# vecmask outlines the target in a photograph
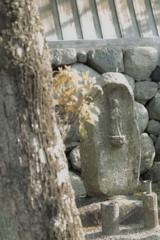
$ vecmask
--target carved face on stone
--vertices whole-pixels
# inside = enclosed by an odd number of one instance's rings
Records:
[[[114,99],[113,102],[113,107],[118,107],[119,105],[119,101],[116,99]]]

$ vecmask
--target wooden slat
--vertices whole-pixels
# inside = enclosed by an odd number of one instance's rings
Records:
[[[50,4],[50,0],[39,0],[38,3],[39,10],[42,21],[43,24],[46,37],[46,38],[48,41],[55,40],[62,40],[62,35],[60,26],[59,21],[56,5],[56,4],[55,0],[52,1],[52,4]]]
[[[102,38],[101,30],[100,29],[99,22],[95,6],[95,2],[92,0],[76,0],[78,10],[83,36],[84,39],[91,39]]]
[[[81,31],[80,28],[78,19],[77,12],[76,13],[73,11],[77,11],[76,6],[75,4],[75,8],[73,5],[75,3],[71,0],[56,0],[58,9],[61,26],[63,37],[64,41],[65,40],[73,39],[71,40],[81,39],[82,37]]]
[[[105,0],[107,1],[101,0],[95,0],[96,2],[99,19],[102,32],[103,38],[106,39],[120,38],[121,36],[121,35],[118,22],[114,4],[113,0]]]
[[[138,26],[137,28],[136,18],[135,18],[133,6],[131,0],[114,0],[117,12],[119,22],[121,30],[122,36],[123,37],[139,37]]]
[[[160,35],[160,0],[149,0],[151,1],[151,5],[153,10],[155,20],[158,33],[159,37]]]
[[[148,37],[157,36],[157,35],[153,18],[150,6],[150,4],[149,0],[133,0],[133,4],[134,6],[137,19],[138,24],[141,37]]]

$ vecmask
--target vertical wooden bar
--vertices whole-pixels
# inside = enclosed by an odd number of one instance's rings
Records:
[[[39,0],[38,3],[39,10],[42,22],[44,29],[46,37],[46,38],[48,41],[57,40],[62,40],[62,36],[61,29],[59,22],[58,14],[57,12],[57,8],[55,0],[51,1],[53,2],[51,4],[50,0]]]
[[[117,9],[117,14],[121,30],[121,33],[123,38],[134,37],[139,37],[139,34],[138,29],[134,12],[133,6],[131,0],[113,0],[115,1],[116,11]]]
[[[96,2],[99,19],[100,24],[102,32],[103,38],[106,39],[120,38],[121,36],[120,30],[117,18],[115,7],[113,0],[105,0],[107,1],[101,0],[95,0]]]
[[[160,35],[160,0],[150,0],[154,16],[155,20],[158,33],[159,37]]]
[[[58,9],[61,26],[63,37],[64,40],[68,40],[73,39],[71,40],[81,39],[82,37],[81,32],[77,15],[76,10],[76,5],[73,5],[73,4],[72,0],[56,0]]]
[[[138,24],[141,37],[148,37],[157,36],[157,32],[155,24],[153,17],[153,14],[151,10],[151,6],[149,0],[133,0],[133,3],[135,11]]]
[[[100,31],[99,21],[96,10],[95,5],[95,4],[94,0],[76,0],[77,6],[78,11],[81,25],[82,32],[83,34],[83,38],[86,39],[93,39],[102,38],[101,29]]]

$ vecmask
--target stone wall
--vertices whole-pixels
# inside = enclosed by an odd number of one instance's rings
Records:
[[[74,48],[62,49],[55,49],[50,51],[53,69],[57,69],[58,66],[71,65],[73,69],[75,69],[81,73],[85,73],[88,69],[90,77],[97,77],[102,74],[108,72],[119,72],[123,74],[131,86],[134,93],[135,102],[135,106],[137,114],[137,119],[141,136],[141,176],[147,176],[147,178],[154,175],[153,171],[160,171],[160,164],[156,164],[160,161],[160,75],[159,56],[160,52],[155,48],[151,47],[136,47],[125,50],[112,48],[101,48],[93,50],[77,52]],[[78,173],[79,177],[81,170],[81,163],[79,151],[80,137],[79,133],[77,133],[72,140],[72,142],[66,146],[66,153],[69,163],[70,169]],[[70,131],[68,138],[74,130],[74,125]],[[80,189],[76,196],[80,195]],[[81,192],[85,193],[84,188]]]

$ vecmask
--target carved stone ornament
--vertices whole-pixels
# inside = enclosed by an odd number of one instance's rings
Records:
[[[123,145],[126,141],[126,136],[121,134],[122,132],[122,123],[121,118],[122,114],[118,107],[119,105],[119,101],[117,99],[113,99],[112,103],[111,116],[111,122],[112,134],[114,135],[109,136],[110,142],[111,144],[115,146],[119,146]]]

